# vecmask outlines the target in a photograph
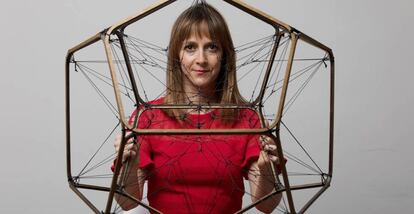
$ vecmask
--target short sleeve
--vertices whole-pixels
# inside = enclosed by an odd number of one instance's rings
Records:
[[[245,150],[244,157],[244,161],[242,165],[243,171],[243,175],[247,180],[248,178],[248,172],[252,163],[258,160],[260,153],[259,135],[248,135],[247,137]],[[247,128],[260,128],[260,121],[255,111],[243,111],[241,117],[245,122],[244,126]]]
[[[260,136],[254,135],[253,136],[249,136],[249,139],[246,145],[245,155],[243,164],[242,165],[243,172],[243,176],[247,181],[248,177],[248,173],[250,169],[251,164],[256,161],[258,160],[260,154],[259,137]]]
[[[139,167],[143,169],[146,168],[151,168],[153,165],[152,155],[152,151],[150,143],[147,139],[147,136],[141,136],[138,140],[139,146],[140,144],[139,151]]]
[[[152,156],[152,151],[150,143],[149,136],[138,136],[137,143],[139,146],[139,167],[143,169],[146,168],[150,167],[153,165]],[[138,123],[138,128],[143,129],[145,129],[149,127],[151,123],[149,122],[150,120],[148,115],[152,112],[150,111],[145,111],[139,116]],[[130,118],[130,123],[132,122],[138,111],[134,111]]]
[[[143,169],[146,168],[150,168],[153,166],[152,155],[151,156],[152,151],[151,147],[149,143],[145,138],[144,136],[139,139],[138,140],[138,145],[140,145],[139,150],[140,159],[139,162],[139,167]],[[117,159],[115,159],[112,164],[111,167],[112,172],[114,172],[115,166],[117,162]]]

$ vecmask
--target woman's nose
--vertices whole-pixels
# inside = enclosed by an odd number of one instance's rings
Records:
[[[196,60],[197,63],[200,64],[205,64],[207,62],[206,53],[205,54],[204,50],[199,50],[198,53]]]

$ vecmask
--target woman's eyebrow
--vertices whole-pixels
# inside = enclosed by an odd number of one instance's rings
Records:
[[[189,40],[191,41],[187,40],[184,42],[183,41],[183,45],[187,45],[192,44],[190,45],[198,44],[194,41],[193,41]]]

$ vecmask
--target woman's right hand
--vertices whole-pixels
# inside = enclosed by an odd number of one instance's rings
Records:
[[[129,138],[124,148],[123,156],[122,157],[122,163],[124,163],[129,160],[132,159],[136,159],[137,153],[137,145],[135,141],[134,143],[134,138],[132,137],[130,138]],[[118,134],[115,138],[114,145],[116,152],[117,155],[119,151],[120,150],[122,138],[122,134]],[[125,135],[127,136],[131,133],[129,132],[128,131]]]
[[[124,188],[124,191],[140,200],[142,199],[144,182],[146,182],[142,179],[138,179],[142,173],[138,167],[139,161],[138,149],[138,145],[135,138],[131,136],[131,132],[126,132],[124,137],[120,133],[115,138],[114,143],[114,147],[117,155],[120,151],[121,144],[123,139],[128,138],[123,150],[122,161],[122,166],[118,179],[118,185]],[[137,206],[137,203],[131,200],[123,195],[119,194],[115,194],[115,199],[124,210],[129,210]]]

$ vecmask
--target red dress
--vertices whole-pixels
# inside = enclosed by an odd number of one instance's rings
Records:
[[[140,144],[140,168],[147,168],[148,192],[147,196],[150,205],[164,213],[233,213],[241,209],[244,190],[243,177],[247,179],[248,170],[252,162],[257,160],[260,152],[258,136],[250,135],[162,135],[153,136],[137,136]],[[205,114],[190,114],[180,122],[158,109],[152,109],[143,112],[139,119],[139,128],[152,129],[165,129],[194,128],[198,127],[202,129],[225,128],[256,128],[260,126],[258,118],[254,111],[245,109],[240,110],[236,121],[231,125],[224,125],[219,118],[219,110],[215,110]],[[163,99],[152,102],[161,103]]]

